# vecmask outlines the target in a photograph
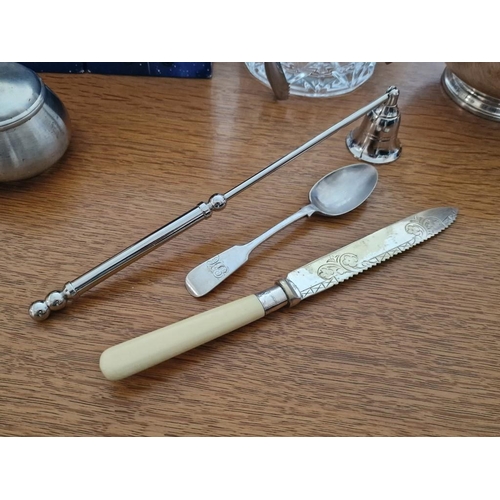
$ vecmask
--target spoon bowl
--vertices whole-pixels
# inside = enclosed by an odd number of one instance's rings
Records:
[[[375,167],[368,164],[354,164],[336,170],[328,174],[318,181],[311,189],[309,195],[309,199],[311,203],[316,209],[315,211],[327,216],[339,216],[347,213],[353,210],[363,203],[372,193],[378,181],[378,173]]]
[[[305,206],[292,215],[247,244],[234,246],[194,268],[187,276],[185,281],[186,287],[190,294],[196,297],[200,297],[211,291],[247,261],[251,252],[259,245],[277,232],[303,217],[318,213],[327,216],[337,216],[342,215],[355,209],[371,195],[378,181],[378,171],[370,164],[354,164],[336,170],[328,174],[318,181],[310,191],[309,196],[310,204]]]

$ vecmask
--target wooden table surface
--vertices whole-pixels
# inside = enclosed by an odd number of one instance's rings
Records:
[[[44,74],[43,79],[63,100],[73,121],[73,138],[67,154],[56,166],[32,180],[0,185],[1,292],[0,313],[0,434],[6,436],[317,436],[498,435],[500,431],[500,263],[499,258],[500,124],[476,117],[453,104],[439,85],[443,63],[378,65],[373,77],[354,93],[331,99],[291,98],[283,103],[274,101],[271,91],[251,77],[242,63],[218,63],[211,80]],[[379,168],[379,184],[370,199],[353,213],[333,219],[317,216],[296,222],[254,251],[249,262],[212,293],[201,299],[192,298],[183,287],[186,273],[199,263],[233,245],[246,242],[306,204],[310,187],[328,172],[356,161],[345,147],[346,128],[232,200],[228,206],[81,296],[79,300],[42,323],[34,323],[26,313],[29,305],[217,193],[223,193],[382,94],[390,84],[400,88],[402,158]],[[415,212],[448,204],[461,209],[457,222],[437,237],[341,285],[121,382],[108,382],[97,366],[101,352],[109,346],[266,288],[293,269]]]

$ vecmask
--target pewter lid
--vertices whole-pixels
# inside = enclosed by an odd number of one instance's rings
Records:
[[[0,130],[5,130],[28,119],[37,112],[44,102],[45,88],[39,77],[32,71],[20,64],[16,63],[0,63]]]

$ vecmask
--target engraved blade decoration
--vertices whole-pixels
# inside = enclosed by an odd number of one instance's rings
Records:
[[[458,213],[458,209],[450,207],[441,207],[424,211],[411,216],[384,228],[344,247],[322,257],[288,274],[287,280],[300,295],[302,299],[312,296],[344,281],[438,234],[454,222]]]

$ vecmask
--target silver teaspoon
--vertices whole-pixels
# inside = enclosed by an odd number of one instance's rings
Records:
[[[349,212],[361,205],[370,195],[376,186],[378,178],[378,172],[373,166],[366,164],[353,164],[336,170],[328,174],[317,182],[310,191],[309,196],[310,204],[305,206],[295,213],[245,245],[236,245],[197,266],[186,275],[185,285],[190,294],[196,297],[200,297],[205,295],[216,287],[229,276],[247,262],[250,254],[256,247],[287,226],[303,217],[317,213],[327,216],[339,216]]]

